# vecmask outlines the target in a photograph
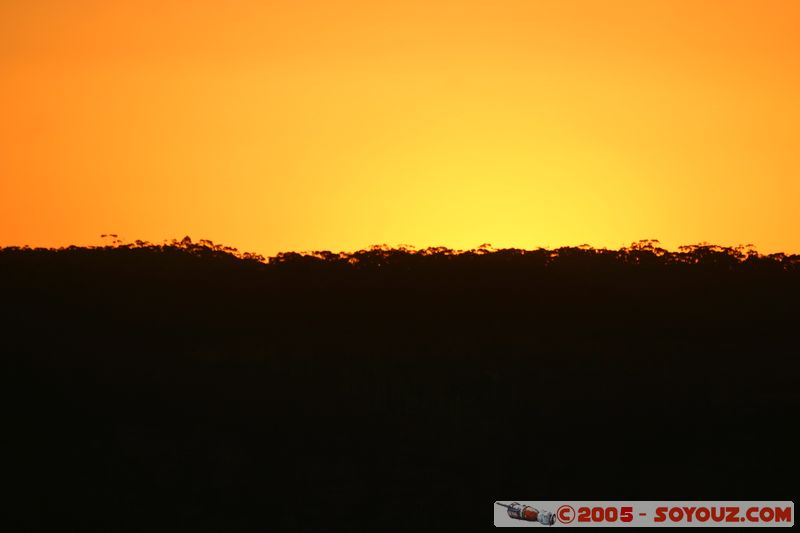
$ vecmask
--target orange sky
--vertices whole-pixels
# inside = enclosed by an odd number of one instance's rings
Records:
[[[643,238],[658,238],[668,247],[705,241],[728,245],[755,243],[760,251],[800,251],[800,1],[433,0],[415,1],[3,0],[0,4],[0,245],[98,244],[101,232],[154,241],[190,235],[269,255],[281,250],[354,249],[377,243],[474,247],[484,243],[522,247],[588,244],[615,247]]]

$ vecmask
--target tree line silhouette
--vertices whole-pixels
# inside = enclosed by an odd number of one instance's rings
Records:
[[[7,247],[0,249],[0,282],[7,452],[6,484],[14,494],[5,502],[11,530],[64,529],[138,531],[144,528],[201,531],[444,529],[487,527],[495,500],[792,499],[797,494],[796,413],[800,405],[796,331],[800,290],[800,255],[758,253],[752,246],[722,247],[704,243],[668,251],[651,239],[615,251],[585,246],[535,250],[480,248],[470,250],[376,246],[355,252],[290,252],[267,258],[203,240],[124,243],[113,234],[109,246],[52,248]]]

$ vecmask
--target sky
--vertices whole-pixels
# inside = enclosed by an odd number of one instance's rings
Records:
[[[668,248],[705,241],[721,245],[754,244],[761,252],[800,252],[800,2],[793,0],[456,0],[355,1],[267,0],[1,0],[0,5],[0,245],[52,246],[99,244],[104,233],[156,242],[188,235],[267,255],[290,250],[353,250],[376,244],[472,248],[484,244],[527,248],[585,244],[616,248],[641,239],[658,239]]]

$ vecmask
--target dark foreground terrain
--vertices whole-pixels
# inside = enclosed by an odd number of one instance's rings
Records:
[[[459,254],[440,249],[416,252],[375,248],[353,254],[283,254],[265,263],[206,242],[194,245],[187,239],[164,247],[146,244],[54,250],[0,249],[4,467],[3,530],[99,531],[468,530],[491,525],[494,500],[623,499],[796,499],[800,365],[797,346],[800,258],[699,245],[669,254],[649,241],[618,251],[571,248],[532,251],[483,249]]]

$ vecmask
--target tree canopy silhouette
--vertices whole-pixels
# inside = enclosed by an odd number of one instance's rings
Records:
[[[469,529],[489,522],[489,510],[496,499],[794,499],[799,471],[788,459],[799,444],[793,416],[800,406],[796,330],[800,283],[800,255],[758,253],[752,246],[724,247],[703,243],[670,251],[649,239],[615,251],[582,246],[553,249],[496,249],[487,244],[472,250],[376,246],[350,253],[325,251],[289,252],[266,258],[203,240],[123,243],[116,235],[108,246],[51,249],[10,247],[0,249],[0,305],[10,465],[5,476],[15,495],[6,504],[12,529],[141,530],[145,528],[238,531],[331,529]]]

